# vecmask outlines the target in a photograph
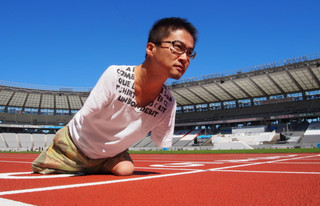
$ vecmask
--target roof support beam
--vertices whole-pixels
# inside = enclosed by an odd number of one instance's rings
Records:
[[[252,80],[250,76],[248,76],[249,81],[254,84],[254,85],[264,96],[268,96],[268,95],[257,83]]]
[[[309,64],[307,64],[307,70],[310,74],[311,75],[313,80],[317,83],[318,87],[320,87],[320,81],[319,80],[314,73],[311,68]]]
[[[236,85],[236,87],[240,90],[249,98],[250,97],[251,99],[252,96],[241,87],[235,82],[232,80],[231,81],[232,83]]]
[[[288,68],[286,68],[286,73],[287,73],[289,77],[292,81],[299,89],[299,91],[303,91],[303,88],[301,86],[292,75],[288,70]]]
[[[203,89],[211,95],[213,95],[211,96],[219,101],[223,101],[215,95],[210,91],[201,85],[199,86]]]
[[[216,83],[217,86],[227,94],[231,97],[234,99],[232,100],[236,100],[237,99],[226,90],[218,83]],[[222,84],[222,83],[221,82],[221,84]]]
[[[171,92],[182,98],[191,104],[196,104],[190,101],[190,100],[186,98],[182,95],[174,90],[171,90]]]
[[[187,87],[186,88],[187,90],[200,99],[202,99],[200,100],[204,102],[202,103],[209,103],[200,96],[191,90]]]
[[[280,90],[281,93],[286,93],[276,82],[272,79],[268,73],[266,75],[269,80],[275,85],[278,90]]]

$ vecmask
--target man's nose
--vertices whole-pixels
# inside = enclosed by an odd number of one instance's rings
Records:
[[[188,62],[190,59],[191,58],[187,56],[186,52],[185,52],[179,56],[179,60],[183,60],[183,62]]]

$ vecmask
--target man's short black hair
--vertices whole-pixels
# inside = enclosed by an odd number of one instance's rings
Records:
[[[198,32],[196,28],[189,22],[185,19],[177,17],[172,17],[168,18],[164,18],[159,20],[155,22],[149,33],[148,42],[159,42],[170,35],[171,33],[172,32],[178,30],[183,29],[189,32],[192,36],[194,40],[194,44],[195,44],[197,40],[197,36]]]

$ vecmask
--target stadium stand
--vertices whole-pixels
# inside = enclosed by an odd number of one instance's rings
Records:
[[[317,125],[320,120],[320,54],[309,55],[241,69],[235,71],[190,78],[177,81],[168,82],[167,86],[177,101],[177,110],[172,150],[191,149],[244,148],[249,149],[271,147],[280,145],[291,147],[315,147],[320,141],[320,136]],[[41,150],[46,148],[52,140],[56,131],[67,124],[76,112],[82,107],[90,93],[91,88],[62,88],[58,87],[15,83],[0,80],[0,150]],[[130,149],[139,150],[156,150],[163,149],[156,146],[147,135],[144,139],[133,145]]]
[[[6,143],[2,134],[1,132],[0,135],[0,149],[3,149],[8,147]]]
[[[32,136],[33,145],[33,149],[31,150],[36,151],[42,151],[44,148],[45,147],[47,146],[46,141],[46,134],[31,134]]]
[[[46,134],[45,137],[46,137],[45,140],[45,147],[47,147],[51,144],[52,140],[53,142],[54,134]]]
[[[320,122],[312,122],[309,126],[305,132],[301,141],[302,144],[316,144],[320,143]]]
[[[20,146],[17,134],[13,133],[2,133],[2,134],[4,138],[4,142],[5,140],[6,146],[7,144],[9,149],[10,148],[13,150],[20,150],[17,148],[21,148],[21,144]]]
[[[204,145],[208,146],[211,145],[212,147],[212,140],[211,142],[212,135],[210,135],[202,134],[198,136],[194,139],[195,140],[187,145],[190,146],[197,146]]]
[[[247,127],[241,128],[232,128],[232,134],[222,134],[214,135],[212,138],[213,146],[214,144],[213,149],[224,149],[228,148],[237,149],[253,149],[254,147],[255,146],[265,144],[273,144],[278,138],[278,136],[275,130],[271,132],[267,132],[266,130],[266,126],[262,125],[262,126]]]
[[[55,134],[40,134],[20,133],[0,133],[0,149],[6,151],[41,151],[45,148],[52,142],[54,135]]]
[[[20,145],[19,143],[20,147],[24,150],[28,150],[27,151],[32,149],[33,147],[33,142],[31,138],[31,134],[27,133],[18,133],[17,135]]]
[[[173,142],[173,147],[184,147],[191,144],[192,142],[193,144],[194,139],[198,137],[201,133],[202,131],[198,129],[199,130],[195,130],[191,131],[184,135],[184,136],[174,143]]]
[[[214,135],[212,138],[213,146],[212,150],[217,150],[234,149],[253,149],[252,147],[245,143],[241,141],[237,141],[232,139],[233,138],[218,135]]]
[[[301,131],[303,132],[299,131],[293,131],[285,133],[285,137],[288,138],[285,140],[289,143],[299,143],[301,140],[303,136],[303,133],[305,132]]]
[[[134,146],[138,148],[141,147],[145,147],[151,143],[152,141],[150,137],[151,136],[146,136],[144,139]]]

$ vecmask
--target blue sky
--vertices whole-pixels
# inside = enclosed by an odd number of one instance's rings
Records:
[[[0,80],[21,83],[55,86],[72,87],[93,87],[100,76],[109,65],[137,65],[143,63],[148,32],[153,23],[160,18],[175,16],[186,18],[196,26],[199,31],[199,39],[196,46],[197,56],[192,62],[182,79],[198,76],[232,71],[251,66],[270,63],[274,61],[297,57],[320,52],[320,17],[319,12],[320,0],[264,0],[228,0],[224,1],[208,0],[188,1],[174,0],[150,1],[104,0],[90,0],[86,1],[76,0],[0,0]]]

